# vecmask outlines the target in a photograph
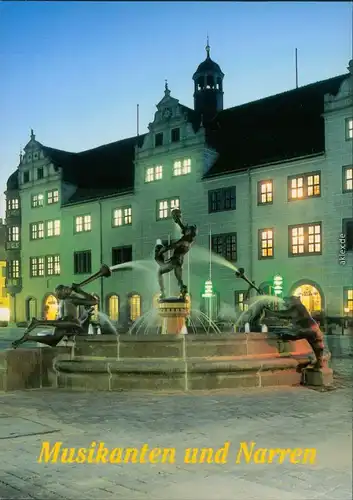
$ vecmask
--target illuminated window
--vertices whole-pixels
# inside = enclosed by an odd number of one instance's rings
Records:
[[[31,257],[30,260],[30,276],[33,277],[40,277],[44,276],[44,257]]]
[[[15,210],[19,209],[19,199],[15,198],[11,199],[8,199],[7,202],[7,209],[10,210]]]
[[[18,242],[20,238],[20,230],[19,226],[9,226],[8,229],[8,241],[11,242]]]
[[[288,200],[290,201],[308,198],[313,197],[317,197],[321,195],[321,174],[318,172],[313,172],[315,173],[304,174],[297,176],[288,178]]]
[[[51,276],[52,275],[60,275],[60,256],[58,255],[55,255],[51,256],[47,256],[46,259],[46,265],[47,275]]]
[[[113,212],[113,227],[117,227],[125,225],[131,225],[132,223],[132,208],[130,207],[124,207],[126,208],[115,209]]]
[[[118,321],[119,317],[119,298],[117,295],[113,295],[109,297],[108,302],[108,308],[109,318],[114,321]]]
[[[31,240],[42,239],[44,238],[44,223],[42,222],[36,222],[38,223],[34,223],[30,224],[30,236]]]
[[[344,294],[344,307],[345,311],[343,312],[351,314],[353,313],[353,289],[345,289]]]
[[[247,292],[243,291],[236,291],[234,292],[235,306],[236,310],[244,311],[248,310],[248,304],[245,303],[247,295]]]
[[[59,219],[57,220],[48,221],[46,222],[47,226],[47,237],[59,236],[61,231],[61,222]]]
[[[211,250],[216,253],[220,255],[226,259],[235,262],[237,259],[237,238],[236,233],[230,233],[224,234],[212,235],[211,240]]]
[[[274,256],[274,233],[273,229],[260,229],[259,232],[259,259],[273,258]]]
[[[9,262],[8,273],[8,277],[11,279],[18,279],[20,276],[20,264],[19,260],[10,260]]]
[[[353,190],[353,166],[347,166],[343,167],[343,192],[352,192]]]
[[[173,175],[175,176],[186,175],[190,173],[191,173],[191,159],[186,159],[182,160],[179,160],[174,162],[173,169]]]
[[[321,236],[321,223],[315,223],[311,224],[305,224],[294,226],[289,227],[289,236],[290,244],[289,253],[291,256],[306,255],[310,255],[321,254],[322,249]]]
[[[266,181],[262,181],[258,182],[258,204],[271,204],[273,201],[273,184],[272,180],[268,180]]]
[[[163,167],[162,165],[158,165],[156,166],[147,168],[145,174],[145,182],[151,182],[162,179],[163,175]]]
[[[47,204],[51,204],[58,203],[59,199],[59,192],[56,188],[56,190],[52,190],[47,192]]]
[[[352,140],[353,138],[353,119],[347,119],[346,122],[346,140]]]
[[[77,216],[75,219],[75,229],[76,233],[85,232],[91,231],[91,215],[85,215],[81,216]]]
[[[32,196],[32,202],[31,204],[32,208],[43,207],[44,203],[44,195],[42,194],[37,194]]]
[[[159,200],[157,202],[157,220],[166,219],[170,217],[171,217],[171,211],[176,208],[180,208],[180,202],[179,198],[171,198],[173,199]]]
[[[140,295],[136,294],[133,295],[129,297],[129,314],[130,320],[134,322],[135,321],[141,316],[141,299]]]

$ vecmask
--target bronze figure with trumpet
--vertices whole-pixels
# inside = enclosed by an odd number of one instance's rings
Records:
[[[78,284],[73,283],[71,286],[59,285],[55,288],[54,294],[58,301],[58,316],[56,320],[39,320],[33,317],[23,336],[12,343],[14,349],[25,342],[30,341],[38,342],[54,347],[65,337],[71,337],[78,334],[87,334],[90,322],[95,306],[98,305],[98,300],[95,295],[85,292],[82,287],[101,277],[110,277],[111,271],[107,265],[103,264],[98,272]],[[30,332],[39,327],[54,327],[54,332],[43,335],[31,335]],[[80,306],[84,308],[83,314],[79,315],[78,310]]]

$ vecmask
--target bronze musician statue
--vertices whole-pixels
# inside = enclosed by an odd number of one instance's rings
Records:
[[[99,271],[82,282],[78,284],[73,283],[71,286],[59,285],[55,288],[54,294],[58,301],[58,316],[56,320],[39,320],[33,317],[23,336],[12,343],[13,348],[17,348],[22,344],[28,341],[39,342],[54,347],[65,337],[69,337],[79,334],[87,334],[94,308],[98,303],[97,297],[84,291],[82,287],[101,277],[110,277],[111,271],[107,265],[103,264]],[[31,335],[31,332],[38,327],[54,327],[54,332],[43,335]],[[83,312],[80,316],[78,312],[80,306],[84,308]]]

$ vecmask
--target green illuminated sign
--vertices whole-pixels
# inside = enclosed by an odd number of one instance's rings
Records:
[[[276,275],[273,279],[273,285],[274,295],[278,296],[282,295],[283,291],[283,279],[280,275]]]
[[[214,296],[213,289],[213,285],[211,280],[207,280],[205,283],[204,292],[201,297],[210,298]]]

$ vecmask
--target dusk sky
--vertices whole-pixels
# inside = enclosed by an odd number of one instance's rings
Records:
[[[225,108],[291,89],[295,86],[294,47],[298,48],[299,84],[303,85],[344,73],[352,56],[352,2],[237,3],[223,2],[18,2],[0,2],[0,124],[1,129],[0,164],[0,188],[4,191],[7,178],[17,168],[20,150],[28,143],[31,127],[39,142],[52,147],[72,151],[80,151],[136,134],[136,104],[140,104],[140,133],[145,132],[148,124],[153,118],[156,103],[163,97],[164,79],[168,80],[172,95],[188,106],[193,106],[193,88],[192,75],[205,56],[206,35],[210,37],[211,57],[219,63],[224,73]]]

